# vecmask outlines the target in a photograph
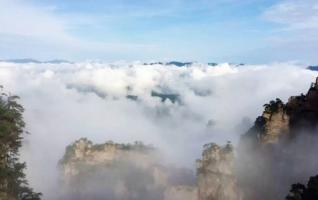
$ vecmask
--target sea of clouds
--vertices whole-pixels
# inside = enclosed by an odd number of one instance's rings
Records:
[[[29,63],[23,64],[0,62],[0,85],[4,86],[6,90],[21,97],[20,103],[26,108],[24,116],[27,125],[26,130],[32,134],[26,135],[21,155],[28,167],[27,172],[31,185],[38,191],[43,192],[45,199],[54,199],[53,191],[57,186],[58,172],[57,163],[62,156],[66,146],[81,137],[86,137],[96,143],[102,143],[108,140],[112,140],[116,142],[125,142],[142,141],[147,144],[151,144],[162,150],[169,160],[176,165],[194,168],[194,160],[200,156],[203,145],[210,142],[223,143],[229,140],[236,144],[241,134],[249,128],[257,116],[261,114],[263,109],[262,105],[272,99],[281,98],[284,102],[292,95],[297,95],[306,91],[318,73],[307,70],[304,66],[288,63],[276,63],[268,65],[233,65],[225,63],[213,67],[206,64],[194,63],[188,66],[180,67],[173,65],[158,64],[148,65],[138,62],[130,63],[120,62],[107,64],[95,62],[54,64]]]

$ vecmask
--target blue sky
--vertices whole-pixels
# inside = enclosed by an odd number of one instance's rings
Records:
[[[318,2],[314,0],[156,0],[24,0],[0,0],[0,58],[13,58],[30,57],[38,59],[45,59],[60,58],[72,60],[79,60],[96,59],[105,61],[128,60],[154,61],[163,60],[174,60],[208,62],[229,62],[262,63],[286,61],[297,61],[305,63],[318,63],[318,58],[315,54],[318,50],[318,38]]]

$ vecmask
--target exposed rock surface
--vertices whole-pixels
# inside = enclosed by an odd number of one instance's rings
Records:
[[[62,171],[62,180],[65,189],[64,198],[81,199],[93,199],[95,200],[108,198],[111,199],[134,199],[138,200],[147,199],[161,199],[161,194],[168,183],[168,173],[164,167],[160,165],[159,156],[154,148],[144,145],[139,142],[132,144],[116,144],[112,142],[108,142],[104,144],[94,145],[88,139],[81,139],[66,148],[66,152],[60,163]]]
[[[137,199],[184,200],[241,200],[234,172],[234,157],[233,148],[231,144],[221,147],[215,144],[209,144],[205,145],[201,160],[197,160],[197,180],[192,179],[192,175],[190,170],[175,168],[164,164],[160,158],[158,152],[152,147],[144,145],[140,142],[132,145],[126,144],[116,144],[112,142],[108,142],[104,144],[96,145],[86,139],[81,139],[67,147],[64,157],[60,161],[62,180],[64,191],[62,198],[73,199],[93,199],[95,200],[108,198],[113,199]]]
[[[289,129],[289,118],[286,114],[284,110],[283,105],[280,105],[278,111],[274,113],[270,114],[265,111],[262,116],[266,122],[265,127],[265,132],[266,133],[261,136],[261,141],[263,144],[272,143],[276,143],[280,137],[284,136],[283,135],[288,133]]]
[[[204,150],[202,154],[202,159],[197,161],[197,176],[198,198],[200,200],[240,200],[241,198],[240,192],[238,188],[237,183],[236,177],[234,173],[234,157],[233,148],[231,144],[227,144],[225,147],[221,147],[213,143],[204,146]]]
[[[196,186],[188,186],[182,185],[170,188],[166,190],[165,195],[165,200],[233,200],[241,200],[242,196],[239,187],[238,189],[237,181],[234,168],[234,154],[232,145],[229,143],[223,147],[216,145],[218,144],[211,143],[204,145],[204,149],[202,154],[202,158],[196,161],[197,169],[197,180]]]
[[[83,166],[87,167],[91,166],[104,165],[105,167],[110,166],[123,161],[133,163],[136,167],[145,169],[156,164],[156,159],[158,159],[154,147],[146,146],[141,143],[137,142],[133,145],[129,144],[116,144],[110,141],[105,143],[106,144],[93,145],[93,143],[85,138],[82,138],[71,145],[67,147],[65,154],[60,163],[63,169],[64,176],[65,180],[73,177],[81,173],[82,167]]]
[[[317,155],[318,147],[318,133],[317,129],[318,121],[318,77],[316,82],[312,84],[307,93],[290,97],[285,105],[279,98],[264,105],[265,109],[262,115],[257,118],[254,125],[242,138],[239,147],[239,156],[237,160],[239,172],[238,173],[239,185],[244,189],[244,199],[248,200],[283,199],[288,190],[288,186],[293,183],[298,181],[305,180],[311,175],[317,173],[318,165]]]
[[[280,99],[276,99],[276,101],[272,101],[268,104],[264,105],[265,109],[262,115],[257,118],[254,125],[243,137],[256,140],[259,144],[270,144],[279,142],[281,138],[290,138],[295,136],[295,134],[303,133],[305,131],[310,131],[317,128],[318,120],[318,77],[315,83],[312,84],[306,95],[302,94],[298,96],[291,96],[285,105]]]
[[[81,139],[67,147],[64,157],[60,162],[62,183],[64,190],[62,198],[67,199],[88,199],[97,200],[106,198],[113,200],[119,199],[122,200],[143,200],[156,199],[160,200],[164,199],[165,190],[173,187],[178,184],[191,184],[191,180],[194,175],[188,170],[172,167],[165,163],[156,149],[150,146],[144,145],[140,142],[133,144],[118,144],[111,142],[95,145],[90,141],[86,139]]]
[[[291,134],[293,134],[293,136],[299,132],[310,130],[317,128],[318,120],[318,78],[317,76],[316,82],[312,84],[306,95],[302,94],[298,96],[293,96],[291,97],[286,105],[286,111],[287,113],[290,117],[289,123],[291,130]]]

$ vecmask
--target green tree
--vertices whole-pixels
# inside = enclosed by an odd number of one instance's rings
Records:
[[[277,98],[275,99],[277,100],[272,100],[268,103],[263,105],[264,108],[266,113],[270,114],[269,120],[271,120],[273,114],[278,112],[280,108],[281,109],[284,109],[284,104],[281,99]]]
[[[22,136],[25,132],[24,131],[25,124],[23,120],[23,116],[24,108],[16,101],[20,98],[17,96],[11,95],[3,92],[3,88],[0,87],[1,94],[0,95],[0,199],[13,200],[39,200],[41,196],[41,193],[35,193],[28,185],[24,172],[24,170],[26,167],[25,163],[19,162],[19,149],[22,144]]]
[[[302,184],[298,183],[296,184],[292,184],[291,189],[289,194],[286,198],[286,200],[302,200],[303,198],[302,199],[303,194],[306,189],[306,187]]]
[[[318,198],[318,175],[311,177],[310,178],[307,184],[307,188],[305,185],[299,183],[295,184],[292,185],[291,188],[290,192],[286,198],[286,200],[317,200]]]

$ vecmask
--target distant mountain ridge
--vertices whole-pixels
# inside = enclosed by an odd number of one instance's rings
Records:
[[[144,65],[173,65],[179,67],[185,67],[190,66],[198,62],[186,62],[174,61],[170,61],[168,62],[156,62],[144,63]],[[213,66],[212,67],[219,65],[219,63],[213,62],[212,62],[205,63],[209,66]],[[240,63],[238,64],[232,63],[229,64],[239,66],[243,66],[246,64]]]
[[[64,63],[73,64],[74,62],[62,59],[60,59],[44,60],[44,61],[31,58],[21,58],[16,59],[0,59],[0,62],[5,62],[21,64],[33,63],[38,64],[60,64]],[[156,62],[144,62],[143,65],[163,65],[168,66],[185,67],[189,67],[199,62],[195,62],[189,61],[190,62],[173,61],[163,62],[160,61]],[[209,63],[204,63],[209,66],[214,67],[219,65],[219,63],[213,62],[207,62]],[[238,63],[240,64],[234,63],[228,63],[231,65],[239,66],[243,66],[246,64],[242,63]]]
[[[73,63],[73,62],[66,60],[60,59],[56,59],[44,61],[40,61],[35,59],[29,58],[23,58],[21,59],[4,59],[0,60],[0,62],[6,62],[22,64],[27,63],[34,63],[39,64],[43,63],[54,64],[69,63]]]
[[[21,64],[35,63],[36,64],[61,64],[63,63],[72,64],[75,62],[63,59],[41,60],[39,60],[31,58],[19,58],[17,59],[0,59],[0,62],[5,62]],[[183,67],[187,67],[191,66],[196,63],[199,63],[190,61],[188,62],[174,61],[163,62],[159,61],[157,62],[144,62],[143,65],[163,65],[170,66]],[[307,67],[305,68],[312,71],[318,71],[318,65],[311,65]],[[206,64],[209,66],[214,67],[219,65],[221,63],[211,62],[209,62],[204,64]],[[243,63],[228,63],[237,67],[245,66],[245,64]]]
[[[172,61],[168,62],[156,62],[144,63],[144,65],[174,65],[178,67],[180,67],[189,66],[193,64],[195,62],[185,62],[175,61]]]
[[[318,71],[318,65],[314,65],[316,66],[308,66],[307,69],[314,71]]]

